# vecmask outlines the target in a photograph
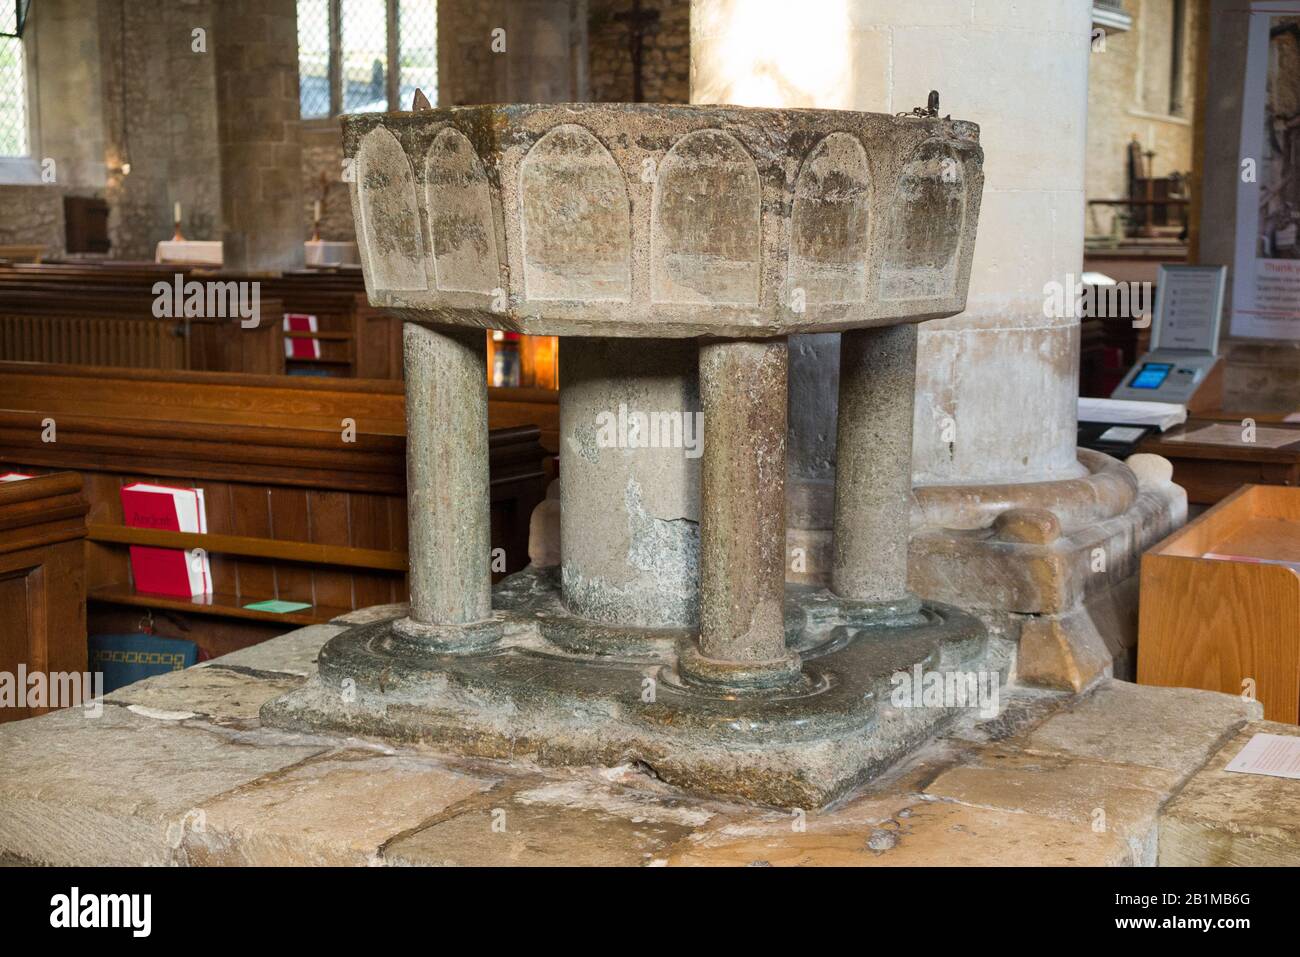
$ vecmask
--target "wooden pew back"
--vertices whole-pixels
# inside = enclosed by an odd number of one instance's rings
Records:
[[[87,664],[84,561],[87,503],[82,494],[82,480],[76,473],[62,472],[32,479],[0,483],[0,672],[16,675],[21,664],[30,672],[56,673],[84,673]],[[0,722],[32,716],[49,711],[50,707],[0,707]]]
[[[152,301],[154,284],[181,275],[184,281],[258,281],[263,302],[277,299],[282,305],[274,318],[275,330],[263,330],[283,355],[280,315],[284,312],[312,314],[318,318],[318,332],[295,334],[319,342],[320,358],[291,358],[280,364],[293,373],[379,378],[401,378],[400,323],[369,305],[360,275],[297,272],[271,275],[238,274],[166,264],[124,263],[66,264],[0,265],[0,305],[12,294],[25,290],[49,296],[52,302],[87,293],[105,302],[117,302],[128,296]],[[243,367],[235,371],[274,372],[274,365],[265,364],[257,368]],[[85,361],[61,356],[41,356],[42,361]],[[18,359],[27,357],[3,352],[0,358]],[[198,368],[220,369],[208,363]]]
[[[90,506],[86,581],[100,620],[130,626],[144,614],[173,615],[180,621],[221,619],[224,625],[171,634],[191,638],[215,653],[361,607],[404,600],[406,547],[404,406],[400,383],[370,380],[288,380],[284,377],[66,367],[0,363],[0,463],[17,471],[72,469],[82,473]],[[489,440],[494,547],[503,549],[508,571],[526,565],[528,517],[545,492],[545,456],[535,425],[494,430]],[[205,548],[210,556],[215,590],[210,605],[139,595],[131,587],[128,545]],[[120,499],[121,486],[136,481],[204,488],[209,535],[197,536],[124,528]],[[247,610],[244,605],[269,598],[306,602],[310,609],[285,615]],[[45,441],[52,421],[55,441]]]

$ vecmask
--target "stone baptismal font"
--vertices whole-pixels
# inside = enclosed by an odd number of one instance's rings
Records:
[[[351,116],[343,122],[354,212],[370,302],[405,319],[410,608],[405,616],[351,626],[321,649],[318,677],[262,709],[267,724],[427,743],[464,754],[562,764],[637,764],[680,788],[786,806],[818,807],[881,770],[955,716],[955,708],[892,702],[893,675],[917,672],[1006,672],[974,616],[908,594],[907,573],[917,323],[964,309],[983,181],[977,126],[941,116],[932,108],[898,116],[850,112],[666,105],[479,106]],[[562,337],[560,383],[561,562],[491,583],[485,328]],[[787,335],[842,331],[830,588],[786,584]]]

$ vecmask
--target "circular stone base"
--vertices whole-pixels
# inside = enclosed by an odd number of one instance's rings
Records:
[[[642,658],[653,660],[671,652],[678,643],[691,634],[681,629],[658,629],[608,624],[578,617],[565,617],[544,615],[537,618],[541,637],[556,647],[575,654],[599,657]]]
[[[475,652],[497,643],[504,633],[504,625],[500,620],[489,619],[458,625],[438,625],[419,622],[407,617],[392,621],[390,641],[400,642],[412,650],[443,654]]]
[[[795,687],[803,681],[801,657],[794,652],[780,659],[747,662],[725,661],[707,658],[700,651],[694,640],[687,640],[678,645],[677,674],[685,685],[701,690],[710,690],[725,694],[768,691]]]
[[[831,595],[831,601],[835,604],[838,618],[845,624],[852,626],[881,625],[897,625],[918,624],[925,619],[921,614],[922,602],[918,597],[908,594],[901,598],[887,601],[862,601]]]

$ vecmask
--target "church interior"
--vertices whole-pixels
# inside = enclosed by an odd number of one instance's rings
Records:
[[[442,0],[5,0],[0,3],[0,864],[10,867],[569,866],[1251,867],[1300,865],[1300,9],[1260,0]]]

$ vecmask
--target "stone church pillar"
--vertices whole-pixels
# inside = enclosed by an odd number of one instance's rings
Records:
[[[980,123],[985,183],[966,312],[920,326],[914,423],[912,538],[908,584],[920,595],[977,610],[994,630],[1019,645],[1021,674],[1047,684],[1078,687],[1128,659],[1135,632],[1136,560],[1141,551],[1185,516],[1185,495],[1165,481],[1143,484],[1120,462],[1076,450],[1079,320],[1044,316],[1044,285],[1081,272],[1084,229],[1084,172],[1090,5],[1073,0],[1042,0],[1031,5],[935,0],[922,5],[851,0],[803,5],[794,16],[783,3],[692,0],[692,102],[777,107],[815,107],[898,113],[925,106],[931,89],[941,93],[940,111]],[[827,582],[831,566],[829,492],[835,457],[835,380],[841,362],[835,336],[810,336],[791,339],[791,544],[805,547],[810,568],[789,574],[792,580]],[[996,555],[950,531],[995,528]],[[1085,556],[1105,570],[1086,577]],[[1060,572],[1078,558],[1078,571]]]
[[[231,271],[270,271],[303,266],[305,233],[303,209],[298,80],[296,3],[292,0],[222,0],[214,6],[214,36],[209,39],[215,55],[219,151],[221,170],[224,268]]]

